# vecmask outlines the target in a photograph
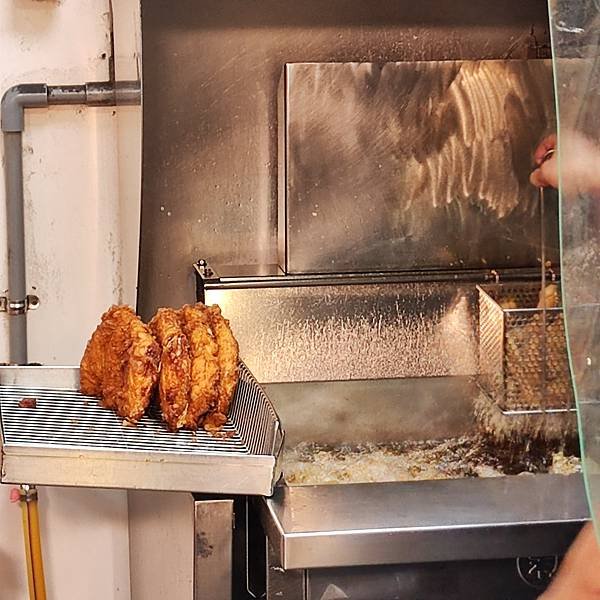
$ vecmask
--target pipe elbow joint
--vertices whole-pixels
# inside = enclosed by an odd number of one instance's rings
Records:
[[[48,89],[46,84],[21,84],[9,88],[4,94],[0,103],[0,127],[3,132],[22,132],[24,128],[24,109],[29,108],[44,107],[48,106]]]

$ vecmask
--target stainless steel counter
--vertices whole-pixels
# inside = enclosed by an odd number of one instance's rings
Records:
[[[438,481],[278,488],[273,498],[260,500],[261,520],[283,569],[294,569],[505,558],[517,556],[562,555],[581,526],[589,517],[582,477],[578,475],[520,475],[490,479],[470,479]]]

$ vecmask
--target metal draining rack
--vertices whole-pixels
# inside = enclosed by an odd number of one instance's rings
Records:
[[[199,492],[210,493],[271,495],[279,474],[278,460],[283,442],[283,434],[279,420],[270,402],[243,362],[240,366],[240,379],[233,401],[228,421],[220,433],[212,435],[202,430],[170,433],[155,412],[144,416],[135,427],[126,426],[116,414],[100,406],[97,399],[77,392],[79,373],[77,368],[0,367],[0,419],[2,438],[2,483],[28,483],[33,484]]]

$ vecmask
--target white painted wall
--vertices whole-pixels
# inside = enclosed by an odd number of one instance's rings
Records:
[[[31,360],[49,364],[78,364],[86,341],[102,313],[112,302],[135,302],[139,201],[139,109],[54,108],[28,113],[24,138],[24,154],[28,283],[42,299],[39,311],[30,314],[29,339]],[[119,491],[44,488],[40,492],[43,544],[49,600],[124,600],[130,597],[126,493]],[[25,82],[78,83],[107,79],[109,46],[108,0],[8,0],[0,3],[0,94],[13,84]],[[9,487],[0,485],[0,597],[21,600],[28,598],[19,507],[8,503]],[[131,55],[139,41],[131,28],[135,20],[137,0],[118,0],[114,9],[124,15],[119,35],[132,41],[118,61],[119,69],[131,68]],[[0,291],[6,287],[6,256],[4,186],[0,170]],[[7,317],[0,314],[0,362],[7,360]],[[119,170],[117,149],[128,162]]]

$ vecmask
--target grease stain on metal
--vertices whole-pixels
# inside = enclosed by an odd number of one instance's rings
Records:
[[[209,558],[213,554],[214,546],[210,542],[207,535],[205,531],[201,531],[196,534],[196,555],[204,559]]]

